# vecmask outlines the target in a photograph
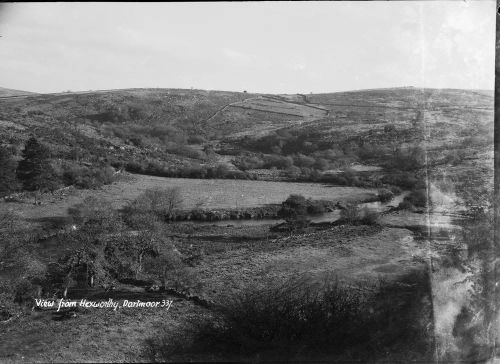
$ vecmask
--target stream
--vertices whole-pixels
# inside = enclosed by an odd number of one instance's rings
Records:
[[[198,225],[221,226],[225,227],[230,226],[238,227],[243,226],[256,226],[274,224],[279,224],[286,221],[283,219],[241,219],[239,220],[202,221],[193,221],[195,220],[188,221],[174,222],[177,224],[193,224]],[[397,207],[410,192],[406,191],[398,195],[388,202],[377,201],[357,204],[361,208],[368,208],[379,213],[387,211],[394,207]],[[312,223],[316,223],[333,222],[339,219],[341,210],[338,209],[334,211],[315,215],[309,215],[308,218]]]

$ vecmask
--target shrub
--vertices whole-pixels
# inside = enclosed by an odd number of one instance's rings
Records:
[[[307,212],[310,214],[319,214],[324,213],[328,210],[326,210],[326,205],[324,201],[308,199],[307,202]]]
[[[279,210],[279,215],[286,218],[293,218],[299,215],[305,215],[307,212],[307,201],[305,197],[301,195],[296,194],[292,194],[282,203],[282,207],[280,211]]]
[[[402,191],[401,188],[400,188],[397,186],[392,186],[388,189],[394,194],[392,195],[398,195],[403,192]]]
[[[203,144],[207,141],[206,140],[203,136],[199,135],[193,135],[189,136],[187,141],[188,141],[189,144]]]
[[[414,206],[407,200],[403,200],[403,201],[399,203],[398,207],[399,209],[408,210],[413,210]]]
[[[365,225],[374,225],[378,224],[379,218],[379,216],[377,212],[367,207],[364,207],[361,212],[361,217],[360,222]]]
[[[134,222],[138,215],[141,215],[146,218],[150,215],[155,216],[162,220],[172,218],[177,209],[182,206],[182,199],[179,188],[170,188],[166,189],[156,188],[147,190],[139,196],[124,209],[125,219],[129,224]]]
[[[282,284],[269,281],[260,288],[249,287],[237,296],[225,299],[215,307],[214,316],[191,322],[191,331],[177,338],[170,336],[159,336],[146,342],[146,352],[150,361],[174,360],[177,354],[185,360],[185,355],[201,354],[205,357],[222,360],[238,358],[246,360],[257,357],[263,361],[274,360],[299,361],[305,357],[328,358],[329,362],[341,360],[371,362],[391,358],[399,362],[405,359],[428,361],[432,356],[432,312],[428,282],[423,274],[411,274],[401,278],[401,282],[381,283],[371,291],[368,287],[345,285],[332,277],[327,277],[323,283],[313,285],[311,281],[302,277],[291,278]]]
[[[290,227],[294,230],[305,228],[310,223],[307,219],[307,214],[317,214],[326,212],[326,206],[324,201],[308,199],[301,195],[292,194],[282,203],[282,207],[278,212],[278,216],[285,218]]]
[[[393,192],[387,189],[379,189],[377,194],[380,201],[386,203],[384,202],[389,202],[394,196]]]
[[[83,202],[76,205],[68,209],[68,212],[76,224],[78,224],[87,229],[93,233],[120,230],[121,219],[117,212],[110,206],[108,202],[98,199],[95,197],[91,196],[86,198]]]
[[[302,195],[292,194],[282,203],[282,207],[278,213],[279,216],[293,219],[299,216],[303,216],[309,214],[317,214],[326,212],[326,207],[324,201],[317,200],[307,199]]]
[[[144,272],[158,281],[160,281],[165,289],[172,289],[179,293],[188,295],[200,293],[201,283],[199,277],[193,269],[187,266],[183,256],[177,250],[172,243],[164,242],[160,245],[156,246],[156,254],[150,254],[145,256],[143,262]],[[195,257],[191,256],[192,259],[201,259],[201,253]]]
[[[14,302],[20,304],[27,304],[32,303],[34,297],[33,293],[34,291],[34,287],[32,283],[28,280],[24,279],[21,279],[16,285],[14,291]]]
[[[0,197],[6,196],[15,191],[18,187],[16,177],[16,169],[17,163],[16,163],[10,150],[6,147],[0,146]]]
[[[374,225],[378,223],[379,216],[377,212],[367,207],[361,209],[355,204],[348,204],[345,209],[341,210],[340,216],[342,220],[349,224],[353,224],[353,225],[357,224]]]
[[[124,220],[128,226],[134,229],[139,229],[150,228],[155,226],[160,223],[160,217],[157,215],[149,211],[131,210],[126,207],[124,210]]]
[[[188,157],[188,158],[204,160],[207,159],[207,155],[204,152],[189,146],[177,144],[172,144],[174,145],[169,145],[166,149],[166,151],[171,153],[174,154]]]
[[[287,168],[285,172],[288,178],[292,179],[296,179],[301,176],[301,170],[300,168],[295,166],[290,166],[292,167]]]
[[[70,166],[65,168],[63,175],[63,180],[66,185],[73,185],[78,188],[87,189],[91,189],[98,188],[104,185],[113,183],[115,179],[113,168],[109,166],[98,168],[92,168],[81,166]]]
[[[236,179],[250,179],[250,178],[249,174],[245,173],[246,172],[235,170],[237,171],[233,170],[232,171],[228,171],[223,177],[217,177],[217,178]]]
[[[330,166],[329,161],[323,158],[317,158],[313,166],[316,170],[320,170],[322,171],[327,170]]]
[[[414,189],[425,188],[425,182],[422,178],[418,178],[416,174],[409,172],[405,172],[403,173],[399,173],[389,174],[382,177],[382,182],[386,184],[395,185],[401,187],[405,189]]]
[[[341,219],[345,221],[350,224],[354,224],[358,222],[359,221],[361,217],[361,213],[359,207],[355,204],[349,204],[341,211],[340,215]]]
[[[307,156],[300,153],[297,153],[293,158],[294,165],[300,167],[311,167],[315,164],[316,160],[314,158],[310,157]]]
[[[416,207],[426,207],[428,203],[427,195],[427,191],[425,189],[421,189],[410,192],[410,194],[403,199],[407,201]]]
[[[238,156],[233,162],[234,165],[241,170],[258,169],[263,167],[264,163],[260,157],[256,156]]]
[[[318,348],[331,352],[339,351],[358,340],[362,341],[368,339],[361,329],[354,335],[348,335],[353,326],[357,326],[360,318],[359,312],[361,300],[359,293],[342,286],[337,281],[326,283],[318,290],[297,277],[282,284],[269,283],[264,289],[250,288],[239,296],[227,299],[215,309],[221,324],[214,320],[207,320],[197,324],[194,342],[197,350],[223,352],[229,354],[250,354],[262,352],[285,355],[299,348],[311,352]],[[148,342],[148,352],[151,360],[164,360],[171,355],[186,349],[185,345],[180,346],[178,342],[164,342],[160,340]]]
[[[290,157],[281,156],[277,155],[269,155],[265,157],[264,162],[264,167],[266,168],[270,168],[275,167],[279,169],[286,169],[292,166],[293,164],[293,159]]]
[[[412,147],[405,151],[397,150],[387,162],[387,167],[405,171],[419,169],[425,166],[425,151],[421,147],[417,145]]]

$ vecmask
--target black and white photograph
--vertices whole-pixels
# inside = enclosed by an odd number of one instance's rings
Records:
[[[500,132],[495,127],[495,74],[499,11],[496,1],[415,1],[117,2],[20,2],[0,3],[0,363],[146,363],[153,362],[408,363],[500,363],[496,269],[499,233],[500,154],[496,155]]]

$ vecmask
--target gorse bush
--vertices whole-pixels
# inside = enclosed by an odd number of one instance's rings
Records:
[[[269,281],[260,287],[249,287],[236,296],[225,299],[215,307],[210,318],[193,321],[183,336],[158,336],[147,341],[145,350],[149,360],[161,362],[198,354],[220,360],[249,360],[256,357],[262,360],[297,360],[325,358],[348,361],[372,361],[376,359],[399,359],[426,360],[432,357],[432,310],[430,304],[430,293],[425,275],[412,273],[402,278],[402,282],[380,282],[378,286],[345,285],[329,275],[322,283],[315,283],[305,277],[293,277],[282,283]]]
[[[367,207],[364,207],[361,211],[361,215],[360,222],[365,225],[374,225],[378,224],[379,220],[379,214],[375,211],[374,210]]]
[[[165,177],[191,178],[200,179],[209,179],[213,178],[228,179],[250,179],[253,177],[242,170],[230,170],[227,165],[223,164],[212,166],[201,165],[197,163],[193,163],[178,167],[179,166],[171,166],[166,163],[155,160],[146,160],[144,161],[130,161],[125,165],[125,169],[130,172],[135,173]]]
[[[98,188],[104,185],[114,183],[115,177],[113,168],[109,166],[99,168],[80,166],[67,166],[63,173],[63,180],[66,185],[73,185],[79,188],[88,189]]]
[[[256,156],[246,156],[242,155],[244,156],[238,156],[233,162],[234,165],[241,170],[244,171],[251,169],[258,169],[263,167],[264,166],[264,162],[260,157]]]
[[[279,211],[278,212],[278,216],[284,218],[291,229],[292,230],[299,230],[309,226],[309,220],[307,219],[307,215],[314,214],[318,214],[326,212],[326,201],[307,199],[303,195],[292,194],[283,202]]]
[[[414,206],[408,201],[407,200],[403,200],[403,201],[399,203],[398,207],[399,209],[408,210],[413,210]]]
[[[415,146],[405,151],[400,150],[393,154],[386,164],[388,167],[397,169],[405,171],[410,170],[414,170],[419,169],[425,166],[425,151],[419,146]]]
[[[416,189],[425,188],[425,182],[422,178],[417,176],[414,172],[400,172],[398,173],[393,173],[383,176],[381,181],[385,184],[393,185],[398,186],[404,189]]]
[[[428,200],[427,191],[424,189],[417,189],[419,190],[412,191],[409,193],[399,205],[399,208],[404,209],[412,210],[415,207],[420,208],[424,208],[428,206]]]
[[[361,216],[361,212],[359,207],[355,204],[347,204],[347,205],[340,213],[340,215],[341,219],[348,223],[353,224],[357,223],[360,220]]]
[[[381,202],[389,202],[394,196],[393,192],[387,189],[379,189],[377,193],[377,195]]]
[[[361,208],[355,204],[348,204],[340,213],[341,220],[349,224],[353,224],[354,225],[358,224],[371,225],[377,225],[379,218],[379,214],[375,211],[365,206],[365,207]]]

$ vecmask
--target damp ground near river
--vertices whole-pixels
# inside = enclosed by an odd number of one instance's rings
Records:
[[[266,218],[262,219],[245,219],[231,220],[209,221],[188,221],[172,222],[178,224],[215,225],[216,226],[257,226],[275,224],[279,224],[286,221],[283,219],[277,219]],[[405,191],[396,196],[389,202],[385,202],[377,201],[357,204],[361,208],[368,208],[378,213],[386,212],[393,208],[397,207],[402,200],[407,196],[409,192]],[[340,208],[333,211],[309,216],[308,215],[308,220],[313,223],[336,222],[340,217]]]

